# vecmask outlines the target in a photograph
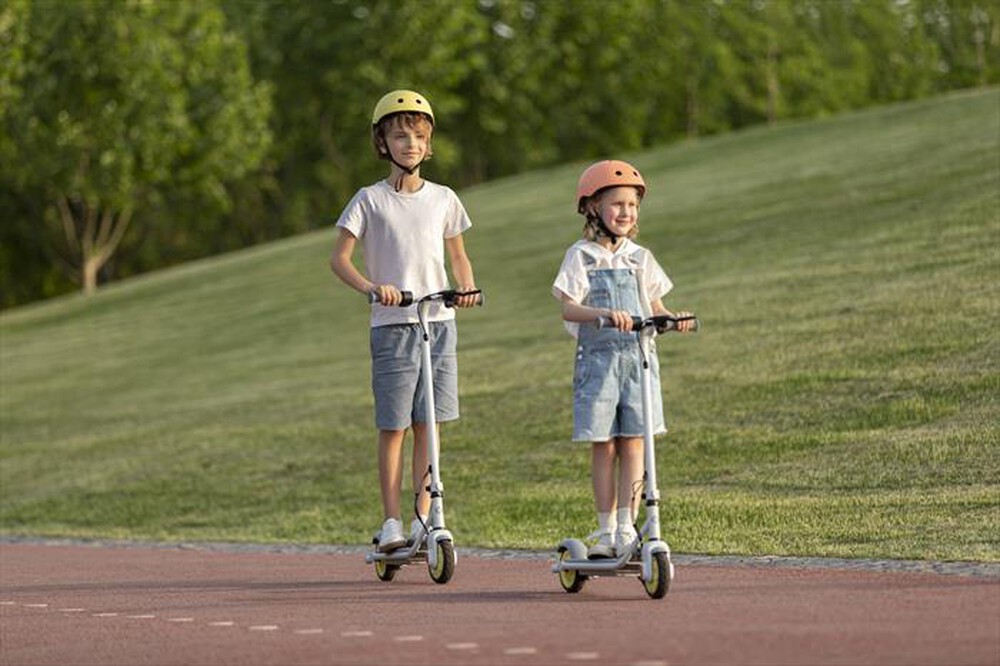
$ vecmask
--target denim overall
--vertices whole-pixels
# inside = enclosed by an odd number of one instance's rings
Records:
[[[636,332],[624,333],[613,327],[600,328],[584,323],[578,328],[577,350],[574,374],[574,441],[599,442],[615,437],[643,437],[641,380],[642,359]],[[637,270],[633,268],[605,269],[592,268],[594,260],[587,256],[590,288],[583,304],[591,307],[626,311],[637,316],[642,316]],[[651,346],[649,363],[652,370],[654,433],[665,432],[655,344]]]

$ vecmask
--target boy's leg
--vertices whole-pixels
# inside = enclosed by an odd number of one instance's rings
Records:
[[[392,518],[401,519],[400,501],[403,459],[403,446],[406,430],[379,430],[378,437],[378,461],[381,496],[383,507],[384,519]]]
[[[414,493],[418,495],[417,504],[417,511],[420,515],[425,517],[429,515],[430,503],[430,497],[426,489],[430,479],[426,476],[428,472],[428,431],[426,423],[413,423],[414,443],[412,463],[412,478]],[[436,431],[440,434],[439,425]]]

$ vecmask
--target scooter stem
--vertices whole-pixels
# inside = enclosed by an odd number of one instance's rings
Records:
[[[433,375],[431,361],[431,346],[426,315],[431,301],[421,301],[418,305],[418,314],[423,338],[422,345],[422,364],[421,371],[425,394],[425,401],[428,412],[426,427],[428,440],[427,457],[430,475],[429,491],[430,495],[430,514],[428,518],[428,527],[432,530],[445,528],[443,508],[443,486],[440,479],[439,466],[439,439],[436,424],[436,417],[433,386]]]
[[[659,500],[659,494],[656,485],[656,471],[655,450],[653,445],[654,435],[652,397],[653,389],[651,359],[651,341],[655,334],[655,328],[646,326],[640,333],[640,343],[642,347],[643,363],[642,377],[644,385],[642,393],[644,451],[645,468],[647,472],[647,498]]]
[[[653,396],[651,342],[656,333],[654,326],[646,326],[639,331],[639,342],[641,349],[643,391],[642,396],[644,466],[645,468],[645,496],[648,538],[654,540],[660,539],[659,511],[658,507],[659,497],[657,482],[654,437],[653,410],[652,402]]]

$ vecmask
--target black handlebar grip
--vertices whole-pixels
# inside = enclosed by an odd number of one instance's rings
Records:
[[[406,307],[413,304],[413,294],[409,291],[401,291],[402,300],[397,307]],[[368,294],[369,305],[370,304],[380,303],[379,292],[373,291]]]
[[[466,292],[460,292],[456,290],[452,290],[445,292],[445,296],[443,300],[446,307],[453,308],[458,297],[469,295],[476,295],[476,306],[482,306],[484,303],[484,296],[481,290],[477,290]]]

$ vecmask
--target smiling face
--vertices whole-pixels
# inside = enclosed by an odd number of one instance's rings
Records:
[[[631,186],[620,186],[606,189],[600,192],[590,204],[592,211],[599,216],[609,231],[617,236],[633,237],[637,231],[636,227],[639,213],[640,197],[636,188]]]
[[[410,113],[400,113],[384,120],[378,128],[376,142],[382,155],[391,158],[400,166],[407,169],[415,167],[431,155],[431,138],[433,127],[422,114]]]

